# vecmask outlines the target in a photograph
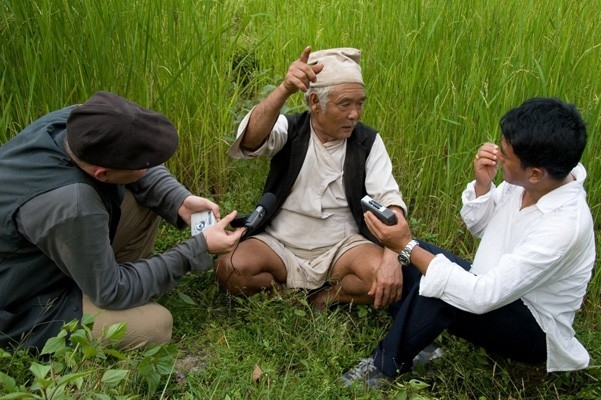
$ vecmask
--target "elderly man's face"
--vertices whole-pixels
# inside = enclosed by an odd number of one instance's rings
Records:
[[[329,100],[324,110],[317,99],[311,105],[311,116],[313,127],[317,135],[323,143],[336,140],[349,138],[361,116],[364,103],[367,97],[363,85],[356,83],[350,83],[346,84],[340,84],[333,87]]]

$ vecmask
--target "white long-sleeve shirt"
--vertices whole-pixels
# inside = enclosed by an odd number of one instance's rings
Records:
[[[547,337],[547,371],[575,370],[588,367],[589,353],[575,337],[572,326],[576,311],[580,308],[591,276],[595,258],[594,226],[583,185],[586,175],[586,169],[580,164],[572,172],[576,179],[545,195],[534,205],[520,210],[523,188],[503,182],[496,188],[492,184],[489,193],[476,198],[473,181],[468,185],[462,196],[463,205],[461,215],[470,232],[481,239],[471,270],[466,271],[439,254],[430,264],[420,283],[420,295],[439,298],[460,309],[479,314],[494,310],[519,299],[527,306]]]

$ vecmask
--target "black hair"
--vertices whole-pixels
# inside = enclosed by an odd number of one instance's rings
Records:
[[[514,154],[520,159],[522,168],[535,167],[543,168],[555,179],[563,179],[579,162],[586,144],[587,134],[585,123],[575,105],[564,102],[556,98],[532,98],[524,102],[519,106],[508,111],[500,120],[501,131],[507,143],[511,145]]]

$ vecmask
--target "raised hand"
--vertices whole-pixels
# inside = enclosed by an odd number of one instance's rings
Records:
[[[307,46],[303,51],[298,59],[293,62],[290,66],[282,84],[288,93],[292,94],[298,91],[307,92],[311,82],[315,82],[317,74],[323,70],[323,64],[308,65],[308,61],[311,50],[311,46]]]
[[[490,189],[490,185],[497,173],[498,169],[498,156],[497,156],[499,149],[498,145],[491,143],[484,143],[478,150],[473,160],[475,174],[476,186],[476,194],[479,196],[486,193]]]

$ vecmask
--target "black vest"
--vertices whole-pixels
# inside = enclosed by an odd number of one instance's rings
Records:
[[[120,188],[115,185],[106,185],[92,178],[71,162],[64,149],[64,139],[66,135],[66,122],[72,106],[45,115],[30,125],[0,148],[0,236],[0,346],[6,349],[9,345],[41,349],[47,339],[57,334],[63,324],[81,316],[81,292],[72,279],[64,274],[49,257],[18,233],[14,218],[19,207],[36,196],[63,186],[76,183],[88,184],[96,189],[109,213],[111,222],[111,235],[115,230],[120,214]]]
[[[310,116],[308,112],[286,116],[288,123],[288,140],[282,149],[271,159],[270,168],[264,188],[263,193],[271,192],[277,197],[276,206],[266,216],[263,221],[252,234],[262,232],[265,226],[277,213],[289,194],[303,165],[308,148],[310,136]],[[363,219],[363,212],[360,202],[361,198],[367,194],[365,187],[365,164],[377,134],[374,129],[359,122],[347,140],[343,179],[347,200],[352,214],[361,234],[375,243],[379,243],[366,226]]]

